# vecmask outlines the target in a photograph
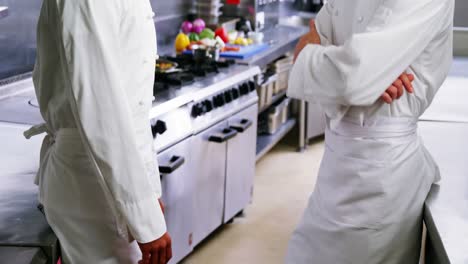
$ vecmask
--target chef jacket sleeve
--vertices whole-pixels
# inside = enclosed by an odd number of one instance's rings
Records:
[[[316,28],[320,36],[322,46],[328,46],[332,44],[333,34],[332,18],[329,3],[327,3],[321,9],[317,15],[315,21]]]
[[[135,118],[129,101],[123,86],[122,76],[130,73],[122,72],[120,66],[126,62],[121,59],[121,52],[119,30],[124,13],[121,5],[122,1],[110,0],[81,0],[79,1],[59,1],[59,33],[58,42],[60,43],[64,75],[71,89],[70,102],[78,128],[84,137],[84,143],[90,152],[93,164],[102,180],[103,187],[118,213],[122,216],[134,238],[141,243],[151,242],[161,237],[166,231],[164,216],[157,200],[159,194],[155,194],[145,167],[144,157],[138,148],[135,132]]]
[[[447,24],[446,20],[451,16],[450,0],[416,0],[409,2],[405,0],[395,0],[393,1],[386,1],[381,5],[363,33],[355,34],[341,46],[335,46],[307,45],[300,54],[291,72],[288,95],[295,98],[310,99],[326,104],[349,106],[366,106],[374,104],[395,79],[410,66],[413,61],[420,56],[426,46],[442,31],[442,27]]]

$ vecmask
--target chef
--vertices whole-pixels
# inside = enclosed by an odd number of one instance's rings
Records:
[[[303,216],[289,243],[286,263],[297,264],[329,264],[418,263],[421,243],[423,204],[432,184],[440,178],[437,166],[417,135],[417,119],[428,107],[447,75],[452,61],[452,40],[454,0],[330,0],[320,12],[309,33],[301,39],[296,49],[298,55],[292,70],[289,85],[289,96],[316,102],[325,110],[327,118],[326,146],[316,185]],[[404,93],[400,99],[388,105],[379,99],[389,85],[403,72],[413,75],[412,93]]]
[[[28,137],[47,132],[42,148],[40,168],[36,180],[39,187],[39,198],[44,207],[47,220],[60,241],[63,263],[167,263],[171,256],[171,240],[167,232],[162,208],[158,202],[161,192],[161,188],[148,117],[152,101],[152,92],[156,54],[156,37],[152,10],[149,0],[44,0],[38,25],[37,48],[37,60],[33,78],[42,116],[46,123],[32,128],[24,134]]]

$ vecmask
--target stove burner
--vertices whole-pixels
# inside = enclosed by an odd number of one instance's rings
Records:
[[[170,73],[155,73],[154,94],[172,88],[178,88],[193,83],[195,79],[205,77],[211,74],[218,74],[220,68],[227,68],[236,63],[231,59],[220,61],[215,61],[208,58],[202,61],[197,63],[194,59],[193,55],[189,54],[182,54],[175,57],[168,56],[160,58],[167,60],[172,61],[178,64],[178,68],[182,71]]]

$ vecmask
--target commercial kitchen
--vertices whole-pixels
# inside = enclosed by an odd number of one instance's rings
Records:
[[[314,187],[325,145],[326,116],[315,102],[287,98],[289,73],[293,65],[294,49],[300,37],[309,31],[309,21],[314,18],[324,3],[319,0],[175,0],[169,1],[151,0],[156,30],[159,57],[155,63],[155,78],[151,110],[148,119],[159,169],[167,230],[172,239],[173,257],[169,263],[203,264],[246,263],[284,263],[288,241],[301,216]],[[42,1],[28,0],[0,1],[0,263],[59,263],[61,255],[59,241],[46,220],[38,200],[38,187],[33,183],[38,168],[43,135],[25,140],[23,131],[43,122],[31,77],[36,55],[36,28]],[[421,263],[468,263],[468,102],[468,4],[463,0],[456,0],[454,42],[454,60],[449,75],[430,107],[420,119],[418,132],[440,169],[442,181],[433,185],[425,203],[424,214],[425,229]],[[207,49],[197,48],[202,45],[215,47]]]

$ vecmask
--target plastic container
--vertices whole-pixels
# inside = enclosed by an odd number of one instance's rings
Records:
[[[268,115],[267,134],[274,134],[281,128],[282,122],[282,107],[283,106],[279,105],[271,109]]]
[[[261,107],[269,106],[272,102],[272,96],[273,98],[275,84],[277,80],[277,76],[276,75],[272,75],[274,76],[270,76],[261,86],[261,90],[262,88],[264,91],[264,97],[263,106]]]
[[[282,102],[281,117],[281,123],[283,124],[287,122],[289,118],[290,110],[290,105],[291,99],[287,98]]]
[[[275,94],[280,92],[286,90],[288,86],[289,77],[291,69],[293,65],[293,60],[292,56],[289,56],[285,58],[277,61],[275,64],[276,71],[277,75],[277,80],[275,86],[274,92]]]

